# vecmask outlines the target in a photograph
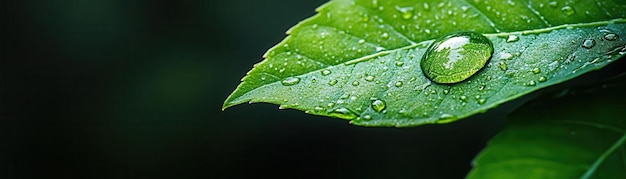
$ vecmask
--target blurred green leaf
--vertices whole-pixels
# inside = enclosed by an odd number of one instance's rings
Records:
[[[492,139],[486,148],[475,158],[474,169],[469,173],[468,178],[626,178],[626,119],[624,119],[626,106],[626,96],[622,94],[626,87],[623,83],[618,86],[608,85],[609,89],[596,90],[592,93],[573,95],[557,99],[547,98],[522,108],[514,113],[509,125]]]
[[[278,104],[283,108],[293,108],[311,114],[348,119],[354,124],[368,126],[413,126],[430,123],[442,123],[454,121],[486,110],[539,89],[571,79],[587,72],[601,68],[624,55],[626,48],[626,21],[620,18],[626,17],[626,4],[622,1],[589,1],[572,3],[568,1],[509,1],[505,3],[485,1],[421,1],[333,0],[318,9],[319,14],[300,23],[288,31],[289,36],[266,53],[264,61],[255,65],[225,102],[223,108],[247,102],[264,102]],[[467,80],[456,84],[437,84],[424,77],[420,67],[420,59],[434,39],[458,31],[473,31],[486,35],[494,44],[494,53],[486,67]]]

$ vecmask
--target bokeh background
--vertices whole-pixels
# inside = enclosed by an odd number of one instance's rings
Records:
[[[472,159],[503,124],[503,115],[496,110],[446,125],[432,125],[410,128],[368,128],[350,125],[344,120],[309,115],[293,110],[279,110],[277,105],[264,104],[240,105],[221,111],[222,103],[253,64],[260,62],[265,51],[284,38],[286,30],[300,21],[315,14],[314,10],[326,0],[231,0],[227,1],[195,0],[164,1],[160,0],[28,0],[2,2],[2,52],[0,68],[0,178],[322,178],[462,178],[471,168]]]

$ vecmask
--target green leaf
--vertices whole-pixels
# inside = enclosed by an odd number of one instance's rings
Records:
[[[622,1],[588,1],[572,3],[568,1],[519,1],[511,0],[506,3],[491,3],[487,1],[434,1],[402,0],[388,1],[334,0],[317,9],[318,14],[300,23],[288,31],[289,36],[265,54],[265,60],[255,65],[232,94],[226,99],[223,108],[247,102],[264,102],[278,104],[283,108],[290,108],[304,111],[310,114],[349,119],[353,124],[368,126],[413,126],[430,123],[442,123],[454,121],[486,110],[539,89],[568,80],[592,70],[600,69],[623,56],[626,49],[626,20],[620,19],[626,16],[626,3]],[[494,53],[486,67],[465,81],[451,85],[434,83],[424,76],[420,68],[420,60],[426,49],[436,38],[458,31],[472,31],[484,34],[494,43]],[[371,106],[375,102],[383,102],[382,110],[378,111]]]
[[[512,114],[513,118],[505,129],[495,136],[484,150],[475,158],[474,169],[469,173],[468,178],[626,178],[626,118],[625,104],[626,96],[622,94],[626,88],[622,80],[619,86],[606,85],[609,89],[604,89],[591,94],[570,95],[565,98],[544,100],[520,109]],[[590,90],[582,90],[586,92]]]

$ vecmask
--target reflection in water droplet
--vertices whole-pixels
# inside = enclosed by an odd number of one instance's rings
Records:
[[[573,8],[569,6],[565,6],[561,8],[561,9],[565,15],[569,16],[575,14],[575,12]]]
[[[604,39],[611,41],[617,40],[618,39],[618,35],[613,33],[608,33],[610,34],[606,34],[604,37]]]
[[[281,84],[285,86],[290,86],[298,84],[300,82],[300,78],[294,77],[289,77],[281,81]]]
[[[338,80],[331,80],[329,83],[330,86],[333,86],[338,83]]]
[[[539,68],[533,68],[532,71],[534,74],[538,74],[541,73],[541,69]]]
[[[356,118],[357,116],[355,113],[348,109],[341,107],[343,108],[338,108],[334,110],[329,114],[330,116],[339,118],[351,120]]]
[[[519,37],[515,35],[509,35],[506,41],[507,42],[515,42],[519,40]]]
[[[591,39],[587,39],[583,41],[582,47],[589,49],[595,46],[595,40]]]
[[[366,82],[367,81],[371,81],[370,82],[374,80],[376,78],[373,76],[369,76],[365,77]]]
[[[422,57],[420,65],[424,75],[434,82],[448,84],[462,82],[475,74],[486,65],[487,61],[490,59],[493,52],[493,46],[491,41],[481,34],[473,32],[458,32],[442,37],[433,42]]]
[[[326,76],[331,74],[332,72],[329,70],[322,70],[321,73],[323,76]]]

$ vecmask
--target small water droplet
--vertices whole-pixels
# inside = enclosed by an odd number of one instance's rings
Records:
[[[327,104],[328,109],[329,108],[333,108],[335,105],[335,103],[331,103],[333,102]]]
[[[374,80],[376,78],[373,76],[369,76],[365,77],[366,82],[367,81],[371,81],[370,82]]]
[[[618,35],[613,33],[609,33],[605,35],[604,38],[605,39],[611,41],[617,40],[618,39]]]
[[[513,55],[509,53],[505,52],[501,52],[499,53],[498,54],[499,58],[502,60],[509,60],[513,58]]]
[[[595,46],[595,40],[591,39],[587,39],[583,41],[582,47],[587,48],[585,49],[589,49]]]
[[[355,81],[351,84],[354,86],[357,86],[361,83],[359,81]]]
[[[542,76],[543,77],[540,77],[538,81],[540,82],[544,82],[547,81],[547,78]]]
[[[376,99],[371,102],[371,104],[372,110],[373,108],[376,112],[380,112],[383,111],[386,107],[386,105],[384,101]]]
[[[526,85],[531,86],[535,86],[536,84],[537,83],[533,80],[530,80],[532,81],[528,81],[530,82]]]
[[[478,89],[480,91],[484,90],[486,86],[485,85],[481,85]]]
[[[300,78],[294,77],[289,77],[281,81],[281,84],[285,86],[290,86],[298,84],[300,82]]]
[[[478,102],[480,104],[484,104],[486,101],[486,99],[479,99]]]
[[[316,111],[323,111],[324,109],[324,108],[320,106],[317,106],[313,109]]]
[[[460,99],[463,101],[467,101],[467,97],[463,95],[464,96],[460,96]]]
[[[533,68],[532,71],[532,73],[537,74],[541,73],[541,69],[539,68]]]
[[[403,82],[401,81],[397,81],[395,84],[396,87],[400,87],[403,86]]]
[[[332,72],[329,70],[325,70],[327,69],[323,70],[322,69],[321,74],[324,76],[326,76],[331,74]]]
[[[395,6],[396,10],[398,10],[401,14],[403,19],[410,19],[413,15],[414,11],[414,7],[408,6],[410,7],[403,7]]]
[[[438,119],[437,123],[445,123],[452,122],[456,116],[451,114],[441,114]]]
[[[493,45],[491,41],[481,34],[473,32],[458,32],[440,38],[431,44],[422,57],[420,65],[424,75],[432,81],[438,83],[443,83],[448,84],[462,82],[475,74],[484,67],[493,54]]]
[[[366,43],[365,42],[365,40],[363,39],[361,39],[357,42],[360,44]]]
[[[311,81],[311,83],[316,83],[317,81],[314,77]]]
[[[338,80],[331,80],[329,83],[330,86],[333,86],[338,83]]]
[[[368,121],[372,119],[373,118],[369,115],[365,115],[361,118],[364,120],[368,120]]]
[[[447,89],[443,91],[445,95],[449,94],[449,89],[448,91]]]
[[[396,62],[396,66],[400,67],[404,65],[404,62]]]
[[[554,1],[550,2],[549,1],[548,5],[554,8],[558,6],[558,2]]]
[[[515,42],[519,40],[519,37],[515,35],[509,35],[506,41],[507,42]]]
[[[573,8],[569,6],[565,6],[561,8],[561,9],[565,15],[570,16],[574,14],[575,14],[575,12]]]
[[[502,71],[506,71],[508,68],[507,64],[505,62],[501,61],[500,63],[499,61],[499,67]]]
[[[385,32],[386,33],[383,33],[381,37],[385,39],[389,38],[389,34]]]
[[[341,107],[334,110],[329,114],[330,116],[339,118],[351,120],[356,118],[357,116],[355,113],[350,110],[346,108]]]

